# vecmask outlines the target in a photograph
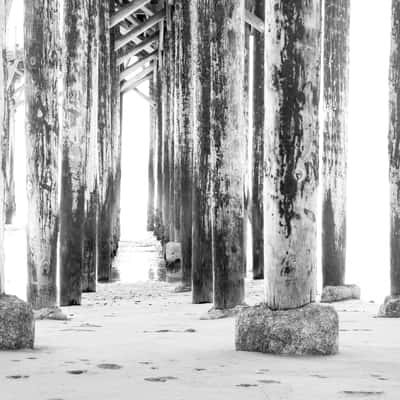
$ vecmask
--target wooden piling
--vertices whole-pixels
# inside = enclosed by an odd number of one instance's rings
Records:
[[[209,303],[213,301],[212,245],[211,216],[211,187],[210,132],[211,128],[210,111],[211,104],[210,41],[211,37],[209,23],[211,7],[210,0],[200,0],[191,7],[191,16],[192,24],[191,28],[193,40],[192,47],[192,64],[195,68],[193,72],[194,78],[194,93],[193,140],[193,184],[192,207],[192,300],[194,304]]]
[[[111,81],[111,159],[112,181],[112,186],[111,190],[112,196],[111,201],[112,223],[112,257],[116,256],[118,250],[120,237],[120,203],[121,181],[121,157],[122,153],[121,140],[121,104],[120,81],[120,66],[117,61],[119,53],[115,50],[116,42],[120,36],[118,28],[112,28],[110,32],[110,59]],[[115,4],[114,0],[110,0],[110,13],[114,13]]]
[[[163,101],[162,94],[163,96],[162,88],[163,86],[161,68],[162,59],[161,56],[158,60],[155,72],[156,78],[155,98],[156,102],[155,109],[156,107],[156,119],[157,123],[156,128],[156,141],[157,139],[156,147],[157,156],[156,179],[156,209],[155,214],[156,218],[155,223],[155,234],[158,240],[161,240],[163,235],[163,227],[162,223],[163,219],[162,213],[163,197],[163,162],[162,158],[163,154]]]
[[[155,201],[155,157],[156,135],[156,112],[155,107],[151,105],[149,108],[149,127],[150,125],[149,134],[149,144],[148,167],[148,188],[147,211],[147,231],[153,231],[155,222],[155,209],[154,205]],[[154,102],[155,98],[156,86],[157,84],[156,79],[157,75],[154,72],[153,78],[149,82],[149,95]]]
[[[192,71],[192,6],[186,1],[180,0],[182,20],[181,21],[181,50],[180,63],[181,67],[180,78],[181,86],[180,117],[181,127],[180,125],[181,144],[180,146],[181,162],[180,166],[181,170],[181,193],[180,226],[181,232],[183,285],[187,287],[192,287],[192,221],[193,161],[193,118],[192,105],[194,98]]]
[[[253,279],[264,279],[264,238],[263,191],[264,169],[264,122],[265,114],[264,109],[265,105],[264,98],[264,33],[253,29],[253,111],[252,115],[253,119],[252,134],[252,158],[251,179],[252,183],[251,204],[252,247],[253,267]],[[256,16],[264,20],[265,16],[265,0],[257,0],[255,4],[254,12]]]
[[[323,170],[322,179],[323,200],[322,209],[322,260],[323,286],[343,286],[345,282],[346,250],[346,220],[347,156],[348,114],[347,110],[349,93],[349,39],[350,17],[350,0],[325,0],[324,25],[324,90],[324,125],[322,166]]]
[[[64,26],[63,41],[65,48],[63,59],[63,115],[61,192],[60,207],[60,300],[61,306],[77,305],[81,304],[81,283],[83,259],[84,220],[85,212],[85,170],[87,135],[87,104],[88,34],[87,30],[89,5],[89,0],[71,0],[64,3]]]
[[[317,217],[318,151],[318,119],[320,80],[321,18],[320,0],[303,1],[293,0],[274,0],[266,3],[266,31],[265,120],[265,163],[266,167],[264,185],[265,270],[266,302],[271,309],[290,309],[300,307],[314,301],[316,285],[317,249]]]
[[[391,16],[392,20],[391,46],[390,55],[389,94],[389,110],[390,114],[389,127],[389,165],[390,187],[390,211],[391,215],[390,224],[390,267],[391,289],[391,296],[400,296],[400,247],[399,243],[400,229],[400,125],[400,0],[392,0],[392,12]]]
[[[6,91],[6,99],[4,127],[3,148],[4,152],[3,157],[3,163],[5,178],[5,224],[12,224],[13,218],[15,214],[16,210],[15,185],[14,163],[15,145],[15,116],[16,112],[15,95],[15,79],[13,79],[9,87]]]
[[[216,0],[211,3],[210,21],[211,33],[211,130],[212,190],[212,233],[213,255],[214,295],[214,309],[230,309],[244,302],[245,253],[244,246],[244,190],[245,150],[246,141],[245,134],[243,101],[244,81],[245,21],[245,0]]]
[[[59,68],[59,47],[58,43],[59,31],[59,12],[57,0],[46,1],[40,0],[24,0],[24,7],[25,93],[27,172],[27,186],[28,208],[27,237],[28,291],[27,298],[34,308],[52,307],[57,305],[56,269],[57,265],[57,244],[59,220],[58,207],[58,166],[59,132],[58,94],[57,87]]]
[[[4,294],[5,290],[4,259],[4,191],[0,189],[0,295]],[[0,68],[0,149],[2,148],[4,121],[6,101],[6,86],[4,68]],[[4,60],[6,41],[6,13],[5,0],[0,0],[0,49],[1,53],[0,58],[2,64],[4,67]],[[4,178],[3,169],[0,168],[0,187],[4,187]],[[0,166],[3,164],[3,155],[0,150]]]
[[[98,237],[99,252],[98,267],[98,281],[105,282],[109,281],[111,277],[112,232],[112,189],[113,184],[112,163],[112,141],[111,118],[111,78],[110,55],[110,39],[109,24],[110,12],[108,0],[99,3],[99,74],[98,107],[98,138],[99,186],[99,206]]]
[[[99,8],[97,0],[89,0],[88,31],[88,57],[87,80],[87,108],[86,129],[87,133],[86,138],[85,171],[85,198],[84,221],[83,255],[82,274],[82,292],[95,292],[97,280],[98,244],[97,238],[98,220],[98,134],[98,70],[99,66],[98,57]]]

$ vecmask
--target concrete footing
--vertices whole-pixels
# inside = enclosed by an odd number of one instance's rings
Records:
[[[395,318],[400,318],[400,296],[388,296],[387,298],[386,296],[384,303],[380,308],[378,313],[378,317]]]
[[[165,244],[166,276],[168,283],[177,282],[182,280],[182,250],[181,243],[177,242],[169,242]]]
[[[264,304],[241,310],[236,321],[235,344],[237,350],[276,354],[299,355],[331,355],[338,353],[338,338],[339,326],[338,315],[333,307],[316,304],[311,304],[297,309],[280,311],[273,311]]]
[[[33,348],[34,344],[35,325],[33,312],[31,306],[27,303],[14,296],[4,295],[0,295],[0,350],[14,350],[28,348]]]
[[[243,304],[229,309],[217,309],[213,307],[205,314],[204,314],[200,316],[200,320],[214,320],[228,318],[235,317],[240,314],[241,311],[248,308],[249,306],[245,304]]]
[[[353,299],[360,300],[360,288],[356,285],[344,285],[342,286],[328,286],[324,287],[322,292],[321,299],[321,303],[329,303],[347,300]]]
[[[55,308],[46,308],[38,310],[34,310],[34,316],[35,320],[59,320],[63,321],[68,320],[68,316],[64,313],[63,313],[61,309],[57,307],[53,307]]]

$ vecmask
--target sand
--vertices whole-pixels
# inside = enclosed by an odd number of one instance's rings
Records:
[[[36,347],[33,351],[0,352],[0,400],[69,400],[92,399],[100,400],[137,399],[153,400],[265,399],[321,400],[336,399],[400,399],[400,319],[375,319],[379,304],[348,301],[334,304],[340,315],[340,351],[338,355],[326,357],[286,357],[234,351],[234,318],[207,321],[199,318],[209,310],[210,305],[191,305],[191,293],[174,293],[175,284],[148,280],[148,277],[164,277],[163,271],[158,271],[159,249],[154,241],[148,238],[141,242],[122,242],[117,264],[122,281],[100,285],[97,294],[85,294],[82,306],[62,309],[72,317],[69,321],[37,321]],[[263,298],[263,282],[248,280],[246,284],[248,304],[255,304]]]

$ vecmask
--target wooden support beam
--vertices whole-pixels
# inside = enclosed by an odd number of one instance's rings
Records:
[[[146,64],[151,62],[156,59],[158,55],[158,51],[155,51],[149,55],[144,57],[132,65],[128,67],[119,74],[119,77],[120,81],[127,79],[130,76],[139,69],[143,67],[145,67]]]
[[[128,91],[133,89],[142,83],[144,78],[148,78],[144,80],[146,80],[150,77],[154,70],[154,64],[151,64],[151,65],[145,68],[139,73],[131,79],[129,81],[125,82],[121,85],[121,91],[122,93],[126,93]]]
[[[116,41],[115,50],[116,51],[118,50],[141,34],[152,28],[165,18],[165,14],[164,10],[158,11],[158,13],[151,17],[140,25],[135,27],[124,36]]]
[[[400,14],[400,5],[399,1],[392,1],[391,32],[390,68],[389,81],[389,100],[390,108],[389,131],[389,166],[390,188],[390,274],[390,294],[392,298],[400,295],[400,246],[398,241],[400,233],[400,211],[399,207],[400,201],[400,167],[399,169],[400,161],[399,145],[400,135],[400,104],[399,100],[400,92],[400,30],[399,22]]]
[[[194,83],[194,119],[193,124],[194,128],[193,143],[193,187],[192,210],[192,300],[194,304],[212,303],[213,299],[212,247],[211,214],[211,158],[210,148],[211,138],[210,134],[211,126],[210,115],[211,99],[210,50],[211,34],[208,24],[210,17],[210,11],[209,0],[199,0],[194,6],[192,23],[194,32],[193,39],[193,51]]]
[[[85,160],[85,195],[83,252],[82,275],[82,292],[95,292],[97,285],[98,241],[97,235],[98,227],[99,195],[98,174],[98,117],[99,61],[98,52],[99,44],[98,40],[99,36],[98,16],[99,12],[99,2],[96,0],[89,0],[88,50],[87,87],[86,149]]]
[[[4,189],[0,190],[0,296],[4,294],[5,290],[5,281],[4,264],[5,260],[4,255]],[[6,61],[2,58],[5,53],[6,43],[6,5],[4,0],[0,0],[0,62],[1,66]],[[3,128],[5,112],[6,86],[6,78],[4,72],[4,68],[0,68],[0,132],[3,132]],[[0,135],[0,166],[3,165],[2,139],[2,135]],[[0,173],[0,187],[4,188],[4,177],[3,173]]]
[[[133,14],[138,10],[147,4],[152,0],[133,0],[133,1],[125,5],[111,16],[110,21],[109,27],[112,28],[122,21],[126,18]]]
[[[141,52],[146,50],[147,49],[151,48],[151,45],[158,42],[159,38],[159,32],[156,32],[156,33],[150,36],[144,40],[143,41],[137,40],[138,44],[133,48],[126,53],[122,55],[121,55],[117,58],[117,62],[119,65],[123,64],[127,62]],[[154,49],[149,53],[152,54],[154,50]]]
[[[229,309],[243,303],[244,297],[245,260],[244,237],[244,185],[243,172],[245,168],[245,151],[246,145],[244,124],[243,93],[245,38],[245,4],[244,0],[215,0],[211,2],[210,24],[216,30],[211,41],[211,118],[212,202],[212,233],[214,288],[214,309]],[[202,23],[207,24],[207,20]]]
[[[323,90],[324,108],[322,172],[322,189],[323,193],[322,216],[322,264],[323,286],[341,286],[345,284],[346,255],[346,217],[347,161],[348,114],[349,90],[349,61],[350,0],[325,0],[324,47],[324,58],[323,62],[324,74],[324,86]]]
[[[254,28],[258,31],[264,33],[265,29],[265,24],[263,20],[264,19],[262,19],[252,12],[248,10],[246,10],[245,15],[245,20],[247,24]]]
[[[134,88],[133,91],[134,91],[142,98],[147,101],[150,105],[150,106],[155,107],[156,103],[152,98],[148,96],[138,89],[136,88]]]
[[[98,282],[107,282],[111,279],[112,227],[112,147],[111,114],[111,79],[110,56],[110,38],[109,21],[110,5],[108,1],[102,1],[99,5],[99,50],[98,105],[98,142],[99,188],[99,205],[98,244],[99,248],[98,269]]]
[[[180,166],[181,172],[180,181],[181,189],[180,221],[182,252],[182,271],[183,275],[182,282],[185,288],[192,288],[192,223],[193,161],[193,125],[194,113],[192,108],[194,97],[194,81],[192,72],[196,69],[193,64],[192,51],[193,40],[192,35],[192,13],[193,5],[185,0],[178,0],[181,8],[181,18],[179,27],[181,34],[180,46],[181,52],[178,62],[180,67],[180,97],[178,118],[180,125],[180,144],[179,148],[180,156]]]
[[[60,289],[60,306],[81,305],[82,286],[81,281],[82,275],[85,203],[85,170],[87,133],[87,90],[88,50],[89,0],[71,0],[64,2],[63,14],[64,22],[63,43],[65,50],[63,60],[63,113],[61,187],[60,210]]]
[[[155,215],[155,163],[156,131],[156,123],[155,119],[156,115],[153,107],[150,107],[149,114],[150,121],[149,122],[149,141],[148,170],[148,185],[147,208],[147,231],[154,231]],[[153,74],[152,78],[149,82],[149,90],[150,98],[153,99],[155,94],[157,74]],[[136,91],[138,89],[133,89]],[[140,91],[137,92],[141,93]]]
[[[25,129],[27,164],[27,192],[28,204],[27,239],[28,290],[27,299],[35,309],[57,306],[57,246],[59,219],[58,184],[59,132],[59,112],[57,86],[60,65],[59,48],[59,15],[58,0],[45,1],[39,0],[25,0],[24,4],[25,90]]]
[[[266,22],[265,53],[266,65],[265,88],[265,164],[268,169],[264,174],[264,192],[265,266],[266,304],[273,310],[285,310],[298,308],[315,301],[316,289],[317,255],[317,219],[318,153],[319,131],[318,127],[319,107],[321,47],[321,0],[315,0],[296,3],[296,12],[295,16],[291,7],[280,7],[281,0],[266,1]]]
[[[252,183],[251,206],[250,205],[251,214],[253,270],[253,279],[264,279],[264,207],[263,192],[264,170],[264,134],[265,112],[264,79],[265,72],[264,63],[264,34],[256,30],[253,36],[253,109],[252,144],[252,160],[251,177]],[[264,15],[265,11],[265,0],[257,0],[255,7],[255,13],[258,15]]]

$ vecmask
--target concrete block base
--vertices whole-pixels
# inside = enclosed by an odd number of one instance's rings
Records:
[[[360,288],[356,285],[344,285],[342,286],[328,286],[324,287],[322,292],[321,299],[321,303],[329,303],[347,300],[353,299],[360,300]]]
[[[14,296],[4,295],[0,295],[0,350],[14,350],[28,348],[33,348],[34,344],[35,325],[33,312],[31,306],[27,303]]]
[[[296,309],[280,311],[273,311],[264,304],[241,310],[237,318],[235,337],[236,350],[276,354],[297,355],[330,355],[338,353],[338,340],[339,324],[338,315],[333,307],[316,304],[312,304]]]
[[[388,296],[387,298],[386,296],[384,303],[380,308],[378,313],[378,317],[395,318],[400,318],[400,296]]]

